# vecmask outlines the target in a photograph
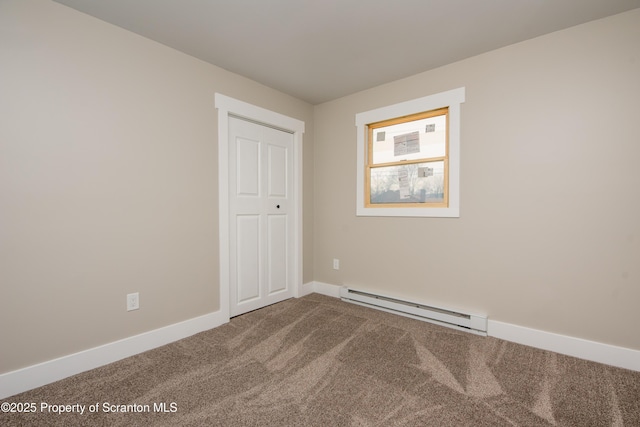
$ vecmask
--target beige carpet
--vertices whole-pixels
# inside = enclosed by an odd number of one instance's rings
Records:
[[[38,411],[27,414],[0,414],[0,426],[146,425],[161,426],[501,426],[640,426],[640,373],[606,366],[495,339],[477,336],[346,303],[314,293],[303,298],[290,300],[232,319],[231,323],[177,342],[4,400],[8,402],[37,403]],[[85,414],[43,412],[40,404],[84,405]]]

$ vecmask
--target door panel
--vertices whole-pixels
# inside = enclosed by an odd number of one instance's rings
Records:
[[[237,138],[237,152],[236,171],[237,187],[236,196],[259,196],[260,152],[260,142],[243,138]]]
[[[287,197],[287,183],[287,149],[279,146],[274,146],[270,145],[268,149],[268,167],[269,171],[268,173],[269,183],[268,188],[270,197]]]
[[[294,241],[294,235],[290,197],[292,193],[293,134],[233,117],[229,117],[229,166],[235,170],[230,170],[229,194],[230,220],[230,311],[233,316],[293,297],[293,263],[289,261]]]
[[[270,215],[268,219],[269,228],[268,233],[268,281],[268,289],[270,294],[284,291],[288,288],[287,267],[287,219],[285,215]]]
[[[236,222],[237,232],[237,243],[236,247],[237,261],[237,266],[235,270],[235,274],[237,279],[237,296],[238,303],[245,303],[260,297],[260,227],[258,215],[239,215]]]

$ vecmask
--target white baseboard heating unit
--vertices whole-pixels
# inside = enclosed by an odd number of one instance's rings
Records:
[[[412,318],[484,336],[487,336],[487,317],[479,315],[462,313],[446,309],[430,306],[357,290],[345,287],[340,287],[340,296],[343,301],[353,303]]]

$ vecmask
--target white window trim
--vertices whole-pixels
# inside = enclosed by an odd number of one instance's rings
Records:
[[[357,140],[357,197],[356,216],[366,216],[455,217],[460,217],[460,104],[465,101],[465,87],[456,89],[356,114]],[[417,207],[405,208],[399,207],[387,208],[365,207],[365,165],[367,157],[367,125],[373,123],[445,107],[449,107],[449,206],[445,208],[427,207]]]

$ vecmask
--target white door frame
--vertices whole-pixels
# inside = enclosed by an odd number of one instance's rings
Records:
[[[293,253],[293,297],[299,297],[301,293],[302,279],[302,137],[304,132],[305,122],[217,93],[215,93],[215,106],[218,110],[218,168],[219,194],[218,198],[219,206],[219,247],[220,277],[219,290],[220,314],[226,323],[230,317],[230,259],[229,254],[230,240],[228,228],[230,223],[229,210],[229,187],[228,142],[229,138],[228,127],[229,115],[243,118],[292,133],[294,154],[292,207],[295,235]]]

